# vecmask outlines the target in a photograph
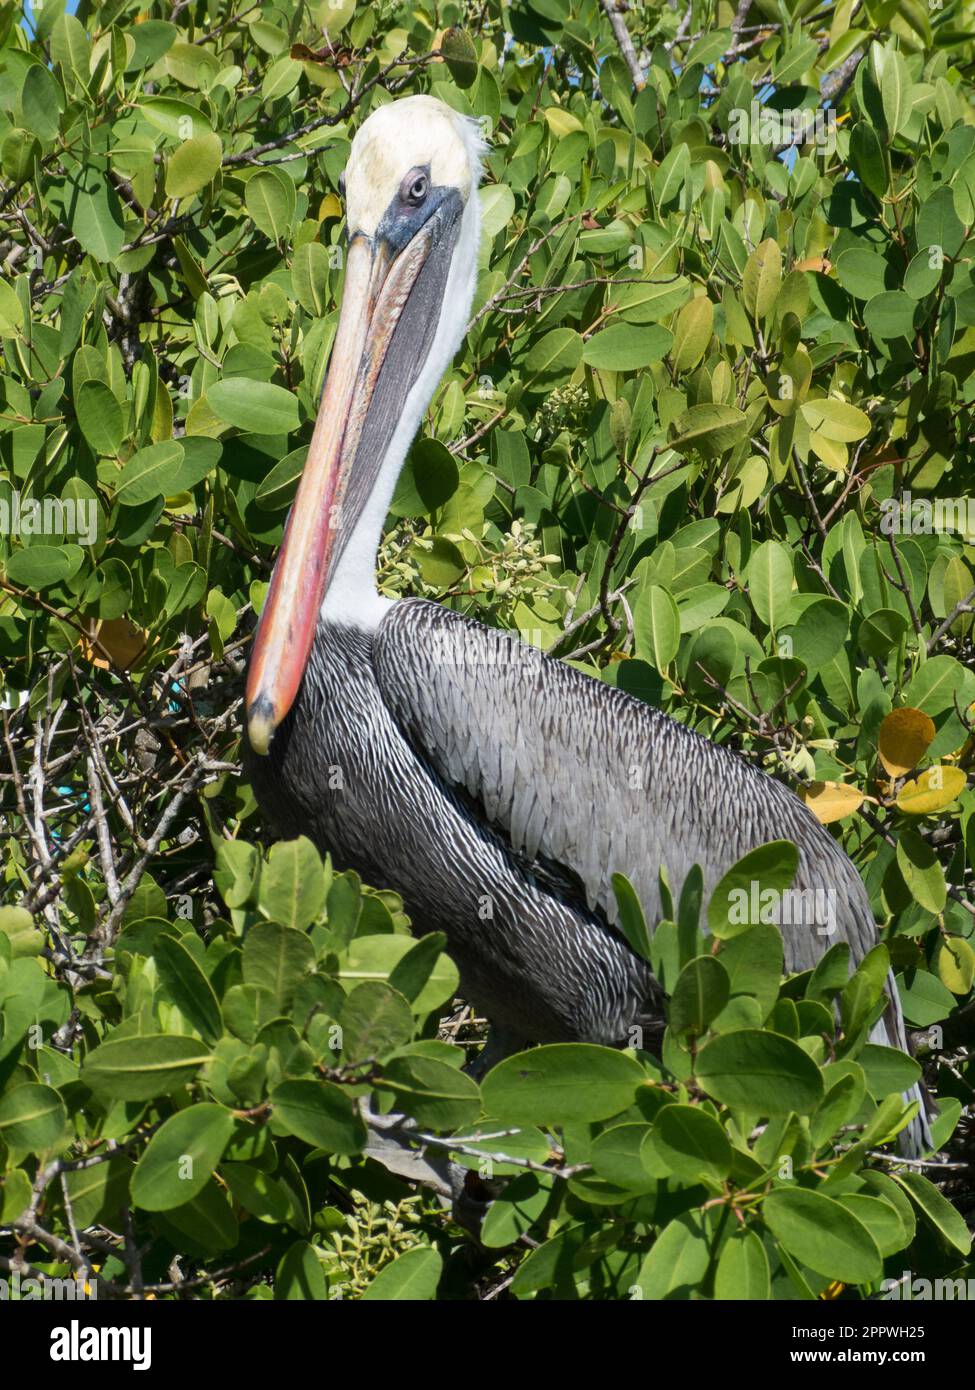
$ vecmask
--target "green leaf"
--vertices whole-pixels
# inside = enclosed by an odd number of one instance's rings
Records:
[[[881,81],[881,96],[888,140],[892,140],[906,125],[912,111],[911,90],[912,86],[903,57],[898,51],[887,48],[884,54],[884,63]]]
[[[848,635],[849,621],[849,608],[840,600],[825,597],[816,599],[802,609],[794,626],[788,629],[786,634],[792,641],[792,655],[806,666],[809,671],[816,671],[827,664],[843,645]]]
[[[292,1209],[291,1197],[283,1183],[250,1163],[224,1161],[221,1165],[221,1175],[226,1181],[235,1201],[260,1220],[275,1224],[286,1222]]]
[[[888,340],[903,337],[910,337],[913,331],[916,302],[901,289],[876,295],[869,300],[864,310],[864,322],[875,339]]]
[[[668,1011],[669,1025],[676,1035],[700,1036],[728,1003],[730,984],[726,970],[719,960],[712,956],[699,956],[689,961],[681,971],[675,984]]]
[[[282,1013],[287,1011],[301,982],[314,966],[315,954],[311,939],[301,930],[275,922],[257,922],[248,931],[244,941],[242,957],[244,982],[269,989]]]
[[[670,349],[673,341],[671,333],[660,325],[643,325],[615,324],[601,330],[586,342],[582,356],[587,365],[594,368],[615,371],[628,371],[644,368],[662,360]]]
[[[347,1091],[330,1082],[313,1080],[288,1080],[279,1084],[269,1096],[275,1120],[284,1130],[311,1145],[329,1153],[350,1155],[360,1153],[366,1142],[367,1132],[364,1123]]]
[[[136,452],[122,470],[116,485],[116,499],[122,506],[138,506],[162,496],[171,496],[176,492],[184,457],[184,448],[179,442],[170,440],[151,445]]]
[[[120,1213],[120,1209],[128,1202],[132,1162],[121,1152],[93,1166],[72,1171],[65,1175],[73,1216],[78,1230],[98,1223],[110,1224]]]
[[[471,35],[464,29],[455,25],[445,29],[439,46],[445,63],[458,87],[466,89],[473,85],[477,77],[477,51]]]
[[[932,248],[928,247],[917,252],[908,265],[904,278],[904,290],[912,299],[919,300],[934,292],[941,280],[943,272],[943,262],[938,254],[932,254]]]
[[[152,1137],[137,1164],[132,1177],[131,1190],[133,1203],[144,1210],[165,1211],[183,1205],[199,1195],[212,1177],[234,1130],[234,1116],[221,1105],[205,1102],[190,1106],[167,1119]]]
[[[171,936],[159,935],[153,949],[153,955],[160,973],[160,977],[172,1000],[193,1028],[197,1030],[207,1042],[215,1043],[223,1031],[222,1019],[219,1004],[210,982],[195,959],[181,942]]]
[[[487,1248],[501,1248],[514,1244],[536,1224],[551,1199],[551,1179],[542,1182],[536,1172],[523,1172],[504,1187],[490,1206],[481,1227],[480,1239]]]
[[[677,654],[680,642],[681,622],[676,602],[668,590],[658,585],[651,585],[641,596],[633,614],[634,632],[637,654],[650,662],[663,675]]]
[[[649,960],[651,948],[650,935],[640,901],[628,879],[622,874],[614,873],[611,880],[619,912],[619,925],[632,949],[644,960]]]
[[[429,932],[419,940],[414,941],[408,950],[396,963],[389,975],[389,985],[412,1005],[417,1013],[425,1012],[420,1002],[432,981],[436,990],[435,977],[441,965],[447,942],[446,934],[439,932]]]
[[[830,1085],[810,1121],[810,1134],[817,1149],[833,1138],[841,1127],[850,1121],[862,1104],[864,1089],[855,1074],[846,1073],[840,1076]]]
[[[340,1017],[343,1057],[350,1063],[383,1057],[391,1051],[409,1042],[413,1034],[413,1016],[408,1002],[399,991],[378,980],[358,985],[346,998]]]
[[[238,1225],[229,1201],[215,1180],[211,1179],[196,1197],[180,1206],[155,1215],[153,1224],[160,1226],[176,1249],[194,1251],[199,1249],[206,1254],[229,1250],[238,1242]]]
[[[715,1298],[724,1301],[742,1301],[765,1300],[771,1298],[771,1285],[768,1258],[760,1237],[755,1230],[740,1228],[731,1233],[721,1250],[715,1275]]]
[[[671,149],[653,175],[653,193],[658,205],[662,209],[677,198],[690,174],[691,162],[691,154],[689,146],[682,142]]]
[[[689,1212],[671,1220],[664,1228],[641,1266],[636,1282],[644,1300],[661,1300],[667,1297],[682,1296],[686,1298],[700,1287],[710,1261],[709,1241],[699,1212]]]
[[[816,1109],[823,1095],[822,1076],[814,1061],[792,1040],[778,1034],[751,1029],[741,1029],[715,1037],[704,1045],[697,1057],[695,1070],[698,1081],[709,1094],[724,1104],[772,1117],[791,1113],[810,1114]]]
[[[857,1061],[866,1074],[868,1091],[878,1100],[890,1094],[907,1092],[921,1077],[921,1068],[915,1060],[900,1049],[868,1043],[857,1055]]]
[[[286,54],[270,65],[265,74],[261,89],[262,98],[267,102],[278,100],[289,95],[297,86],[301,79],[303,72],[302,64],[293,60]]]
[[[747,259],[742,281],[742,296],[745,307],[753,320],[763,321],[768,317],[777,298],[782,276],[782,254],[778,243],[770,237],[759,244]]]
[[[81,1078],[98,1097],[110,1100],[148,1100],[171,1093],[194,1078],[198,1070],[210,1060],[209,1050],[197,1039],[179,1035],[150,1034],[106,1040],[90,1053],[81,1068]]]
[[[891,1177],[905,1189],[927,1222],[945,1241],[962,1255],[967,1256],[971,1250],[972,1237],[962,1216],[932,1183],[921,1174],[907,1169],[891,1172]]]
[[[193,196],[212,181],[220,167],[223,153],[222,142],[217,134],[205,133],[186,140],[169,156],[165,181],[166,193],[170,198],[181,199]]]
[[[300,421],[297,398],[290,392],[275,384],[243,378],[226,378],[207,388],[206,401],[218,418],[245,431],[261,434],[289,434],[298,428]]]
[[[318,241],[305,243],[294,250],[292,261],[292,280],[297,297],[303,308],[316,317],[322,317],[327,310],[329,298],[329,258],[324,246]]]
[[[26,1083],[13,1086],[0,1099],[0,1138],[10,1149],[20,1149],[34,1153],[42,1153],[58,1144],[68,1120],[67,1112],[60,1096],[54,1088],[48,1085]]]
[[[691,1184],[703,1180],[719,1183],[730,1173],[732,1161],[731,1145],[722,1127],[714,1117],[698,1106],[676,1104],[663,1106],[652,1129],[652,1148],[679,1180]]]
[[[908,971],[906,975],[898,977],[898,989],[905,1018],[916,1027],[924,1028],[947,1018],[955,1008],[956,1000],[949,990],[926,968]]]
[[[865,247],[852,247],[840,253],[835,262],[835,274],[839,284],[858,300],[868,300],[883,293],[894,283],[889,263],[882,255]]]
[[[242,840],[222,841],[217,850],[214,877],[215,884],[228,908],[239,908],[250,899],[257,878],[260,862],[257,847]]]
[[[685,304],[678,315],[675,328],[671,359],[674,371],[680,373],[694,368],[703,358],[712,334],[714,313],[712,301],[706,295],[693,298]]]
[[[887,174],[880,137],[868,121],[862,120],[855,124],[850,134],[849,161],[852,168],[866,188],[878,198],[882,198],[887,192]]]
[[[70,203],[71,231],[86,252],[104,264],[110,263],[120,254],[124,243],[124,224],[121,203],[105,172],[96,165],[90,163],[75,179]]]
[[[272,846],[259,885],[259,906],[273,920],[287,926],[303,929],[313,922],[325,906],[326,884],[321,858],[313,843],[302,835],[296,839],[278,842]]]
[[[685,453],[690,449],[695,449],[709,455],[723,454],[745,439],[748,427],[746,414],[736,407],[722,404],[703,403],[692,406],[677,419],[673,428],[675,432],[669,446],[679,453]]]
[[[841,442],[853,442],[866,437],[870,430],[870,418],[856,407],[833,398],[820,398],[803,403],[801,411],[810,428],[819,432],[829,439]]]
[[[509,1124],[557,1125],[606,1119],[631,1105],[639,1088],[647,1082],[646,1073],[637,1062],[619,1052],[590,1044],[572,1043],[544,1045],[505,1059],[488,1072],[481,1085],[485,1108]]]
[[[56,20],[51,31],[51,56],[54,62],[60,65],[65,72],[75,75],[86,85],[90,74],[90,44],[84,28],[75,15],[62,12]]]
[[[708,926],[713,936],[723,939],[735,937],[759,924],[776,924],[785,919],[783,896],[791,886],[798,868],[798,851],[791,841],[771,841],[750,851],[733,865],[716,884],[708,903],[707,912]]]
[[[96,453],[113,454],[117,452],[123,437],[123,417],[119,402],[109,387],[100,381],[92,379],[82,383],[75,395],[74,405],[78,423],[87,442]]]
[[[273,169],[259,170],[248,180],[245,187],[245,205],[248,213],[258,228],[272,241],[283,242],[289,234],[296,204],[296,193],[293,181],[285,174]]]
[[[6,279],[0,281],[0,336],[16,336],[22,328],[24,323],[24,311],[16,292]]]
[[[975,699],[975,675],[954,658],[947,655],[939,655],[927,660],[917,671],[904,692],[904,703],[906,707],[919,709],[933,718],[956,705],[955,701],[963,709]]]
[[[279,1301],[325,1301],[328,1297],[327,1285],[320,1258],[313,1247],[305,1241],[299,1240],[289,1247],[278,1264],[274,1284],[274,1300]]]
[[[793,564],[791,552],[778,541],[767,541],[755,548],[748,566],[748,590],[752,605],[760,619],[774,632],[786,624],[792,596]]]
[[[480,1097],[476,1083],[455,1067],[436,1058],[422,1055],[405,1055],[393,1059],[383,1069],[382,1080],[376,1084],[393,1094],[396,1108],[401,1109],[414,1118],[419,1125],[439,1130],[453,1129],[471,1124],[480,1112]]]
[[[443,536],[435,536],[429,547],[421,550],[418,555],[418,560],[421,577],[425,583],[437,589],[448,589],[464,572],[467,566],[463,553],[456,544]]]
[[[212,133],[210,124],[203,112],[191,103],[169,96],[157,96],[139,101],[138,110],[150,124],[171,138],[178,139],[196,138]],[[145,26],[140,26],[134,32],[138,35]]]
[[[411,1301],[427,1301],[435,1299],[443,1264],[441,1254],[434,1247],[424,1246],[405,1251],[379,1272],[361,1296],[363,1300],[380,1301],[406,1300]]]
[[[414,444],[397,484],[390,507],[392,514],[400,517],[429,515],[445,504],[457,491],[460,479],[456,459],[440,441],[432,439],[421,439]]]
[[[388,979],[394,975],[401,961],[418,947],[412,938],[386,933],[367,936],[358,936],[349,945],[340,964],[340,979],[348,988],[366,979]],[[424,1015],[452,998],[457,989],[458,975],[456,967],[446,954],[438,952],[434,966],[419,994],[410,1001],[415,1015]]]
[[[593,1140],[590,1157],[595,1173],[601,1178],[619,1187],[639,1191],[651,1190],[655,1181],[643,1159],[643,1147],[651,1133],[651,1126],[641,1122],[611,1125]]]
[[[896,852],[897,864],[906,885],[915,901],[932,913],[939,913],[945,908],[947,889],[943,868],[935,853],[926,840],[912,830],[904,829],[899,834]]]
[[[920,251],[935,248],[940,252],[940,258],[946,260],[957,256],[965,242],[965,228],[956,211],[952,188],[947,185],[935,189],[919,203],[916,224],[917,245]]]
[[[5,938],[10,947],[10,959],[37,956],[46,945],[44,933],[36,929],[31,913],[20,907],[0,907],[0,932]]]
[[[837,1200],[861,1222],[871,1234],[881,1253],[885,1257],[905,1248],[910,1243],[910,1236],[901,1219],[897,1208],[887,1201],[877,1197],[859,1193],[840,1194]]]
[[[819,1275],[849,1284],[859,1284],[880,1278],[883,1268],[880,1250],[867,1227],[839,1202],[816,1191],[795,1188],[774,1190],[765,1198],[762,1208],[763,1219],[788,1253]]]
[[[64,109],[65,97],[63,89],[50,70],[42,64],[34,64],[30,68],[25,78],[21,96],[21,103],[25,123],[38,138],[45,142],[52,141],[58,134],[60,123],[60,112]]]
[[[84,551],[78,546],[33,545],[28,548],[14,551],[6,562],[6,576],[10,582],[39,592],[72,577],[81,567],[84,562]]]

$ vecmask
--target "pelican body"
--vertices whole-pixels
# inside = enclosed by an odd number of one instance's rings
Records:
[[[834,931],[812,921],[783,927],[785,971],[808,970],[838,940],[848,941],[855,965],[877,941],[866,890],[849,858],[791,791],[750,764],[643,703],[501,632],[423,599],[389,600],[376,591],[375,558],[396,480],[422,415],[463,337],[475,286],[481,141],[475,125],[430,97],[409,97],[377,109],[356,134],[345,176],[349,245],[341,314],[314,434],[256,635],[247,684],[245,765],[262,811],[280,836],[306,835],[373,886],[398,891],[417,931],[443,930],[466,997],[489,1018],[498,1051],[532,1042],[584,1040],[609,1045],[630,1043],[663,1015],[660,987],[618,928],[612,873],[627,874],[652,925],[660,920],[659,872],[678,890],[694,864],[701,865],[706,893],[744,853],[771,840],[792,839],[800,851],[795,889],[829,896]],[[873,1028],[872,1041],[908,1048],[893,978],[886,1012]],[[912,1124],[911,1148],[919,1148],[925,1131],[923,1117]]]

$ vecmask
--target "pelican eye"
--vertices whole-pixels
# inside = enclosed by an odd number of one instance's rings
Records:
[[[429,177],[425,172],[415,170],[406,176],[401,185],[400,192],[400,197],[402,201],[418,208],[425,200],[429,191]]]

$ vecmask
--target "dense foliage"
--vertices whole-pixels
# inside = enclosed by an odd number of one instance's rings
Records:
[[[975,953],[975,795],[971,790],[975,507],[969,508],[975,389],[975,134],[972,5],[901,0],[681,0],[674,8],[578,0],[354,6],[354,0],[99,5],[46,0],[29,19],[0,4],[0,653],[4,707],[0,813],[0,1274],[98,1276],[99,1296],[717,1298],[871,1296],[891,1277],[967,1277]],[[670,913],[651,938],[626,880],[616,883],[629,940],[651,958],[669,996],[667,1033],[641,1051],[549,1046],[473,1080],[460,1067],[479,1039],[439,936],[413,937],[397,900],[339,872],[302,839],[269,849],[238,759],[241,669],[307,446],[335,325],[343,268],[342,172],[353,132],[376,104],[422,90],[481,120],[488,138],[479,287],[467,340],[432,404],[396,494],[378,565],[384,592],[431,596],[579,664],[789,780],[842,842],[865,878],[880,942],[851,979],[842,945],[809,974],[784,980],[778,929],[727,911],[736,883],[789,887],[790,845],[762,851],[704,903],[698,877],[669,886]],[[941,1114],[934,1131],[962,1168],[903,1168],[894,1140],[919,1063],[866,1041],[890,962]]]

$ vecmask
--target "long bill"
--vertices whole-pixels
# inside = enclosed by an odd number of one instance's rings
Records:
[[[343,506],[353,465],[391,340],[434,243],[433,227],[422,230],[393,258],[383,241],[356,234],[348,248],[342,308],[326,381],[310,446],[256,633],[247,682],[245,702],[248,740],[255,753],[267,754],[275,730],[285,718],[299,690],[314,639],[320,608],[345,539],[354,527],[366,495],[357,487],[350,507]],[[405,389],[394,394],[405,400]]]

